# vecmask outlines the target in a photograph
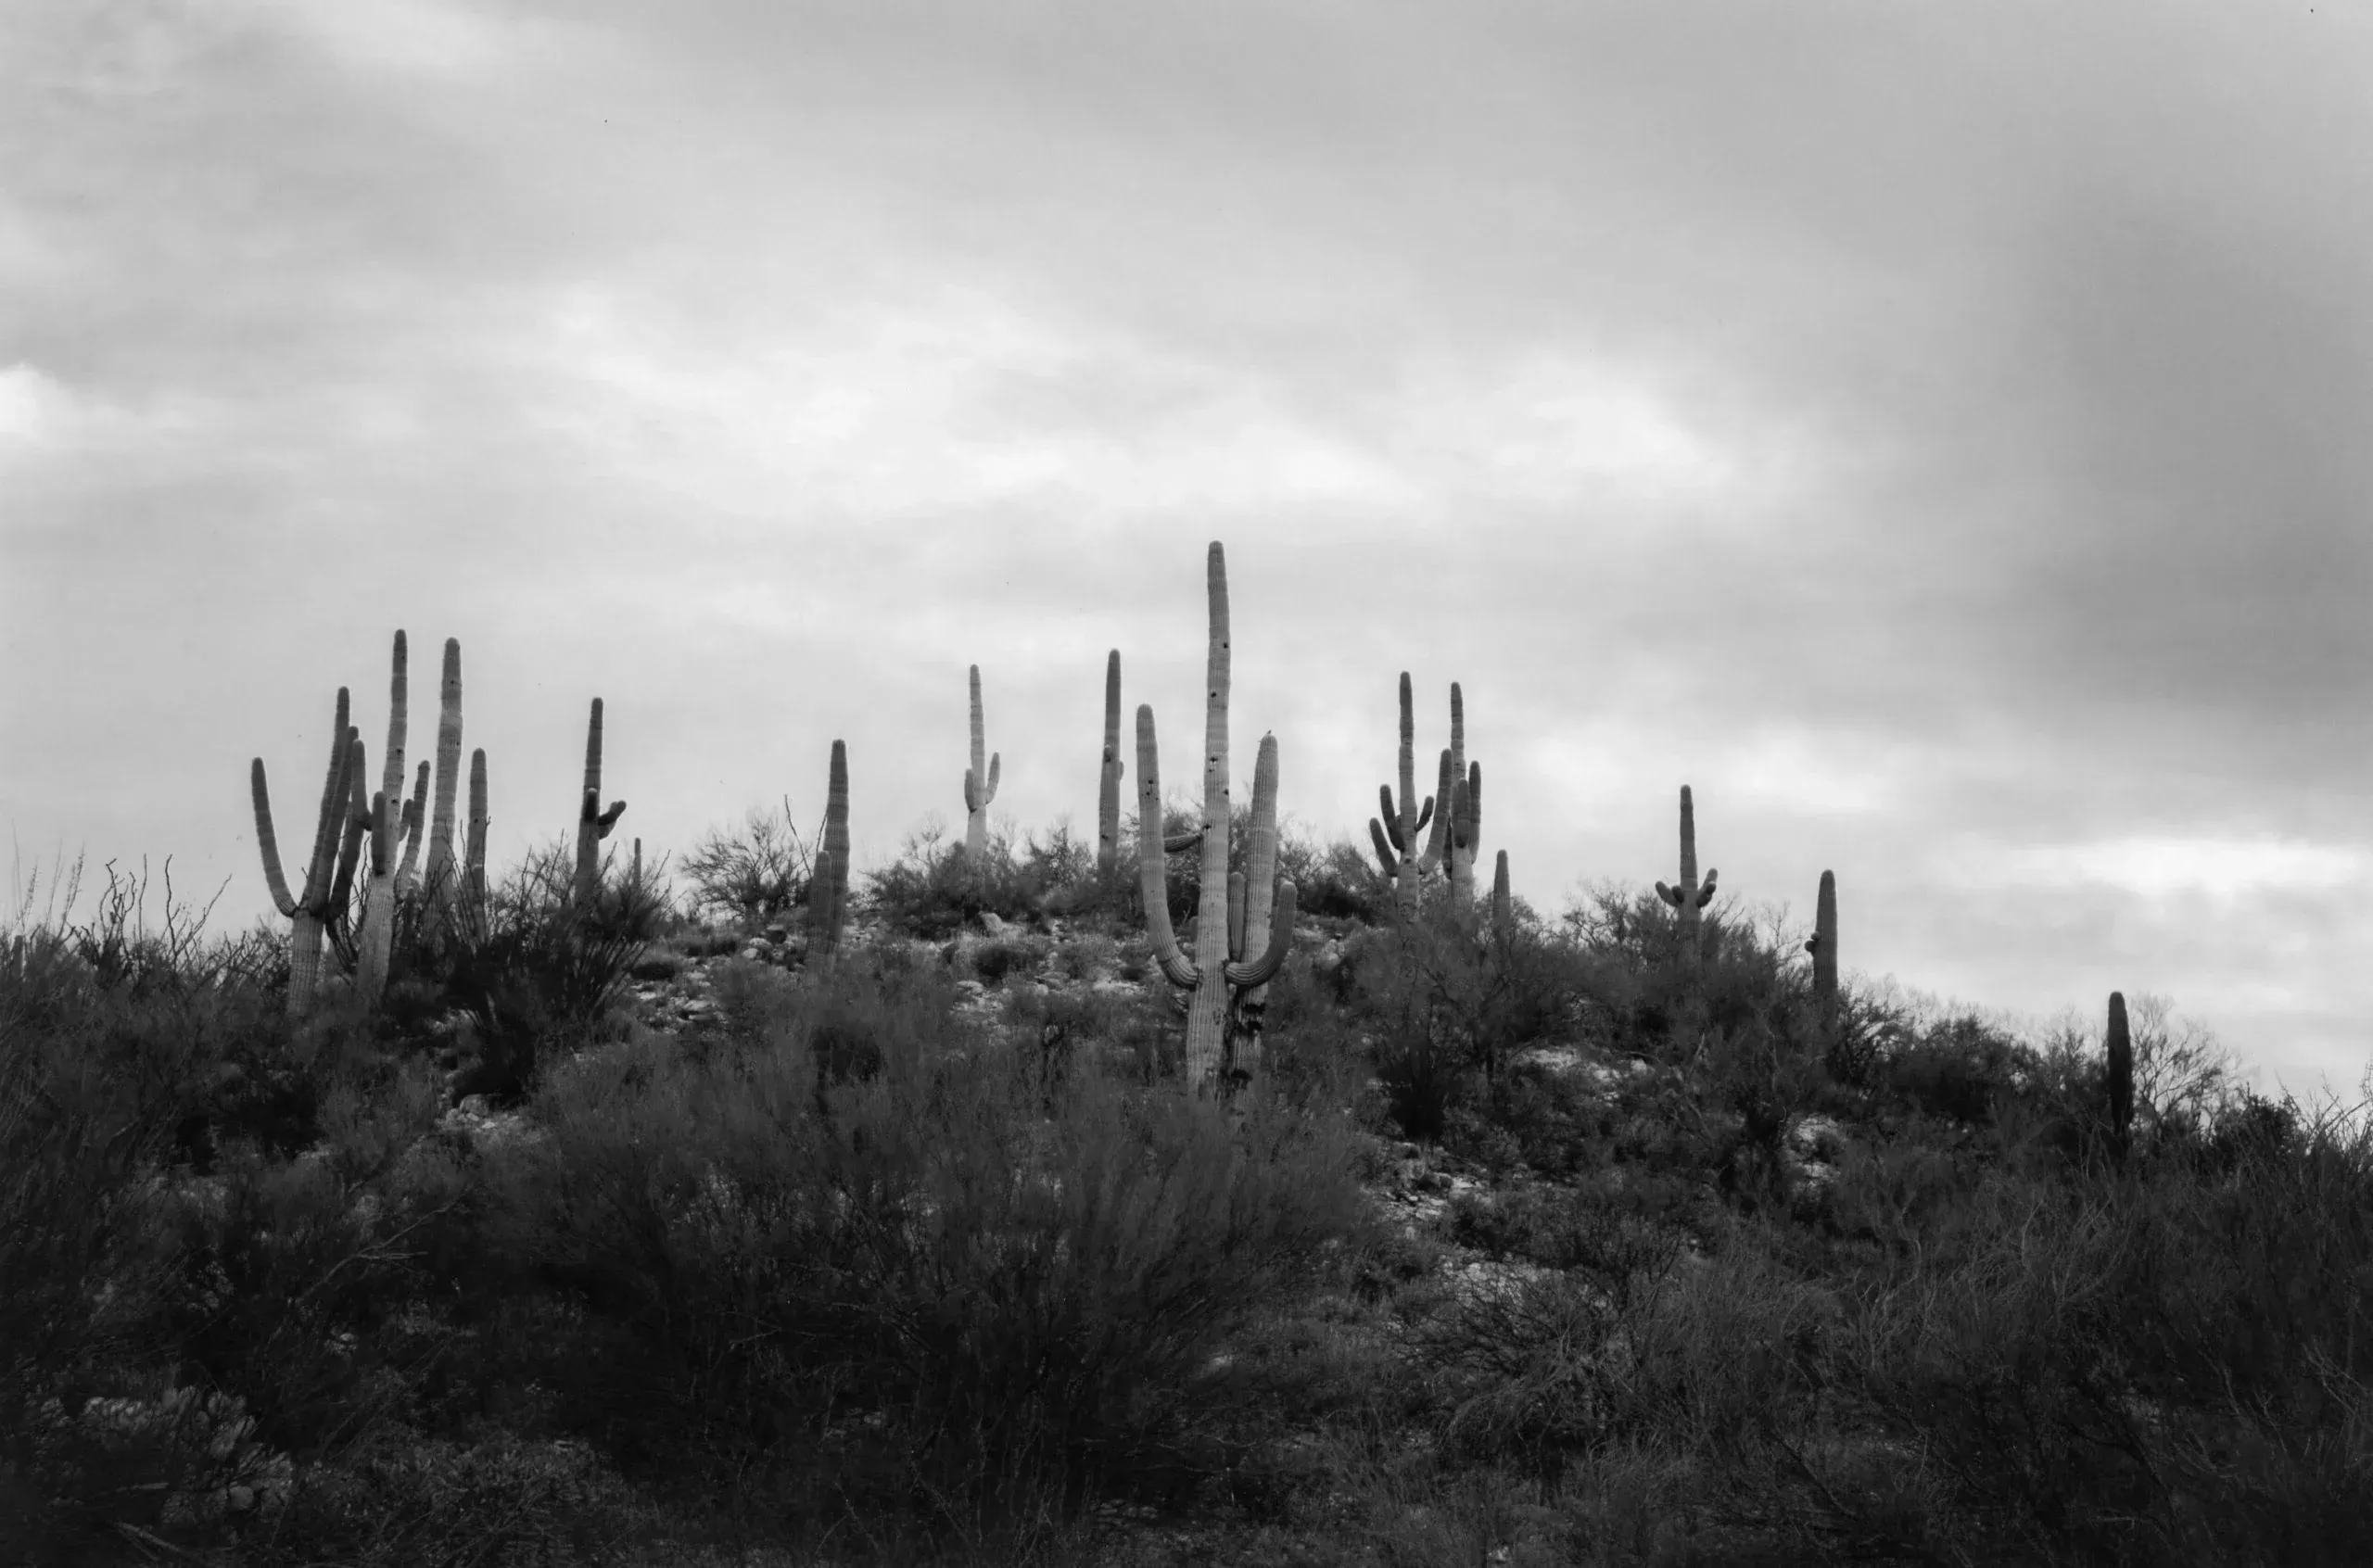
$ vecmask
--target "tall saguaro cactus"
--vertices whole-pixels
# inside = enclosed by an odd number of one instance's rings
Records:
[[[1275,736],[1264,737],[1258,764],[1248,873],[1231,884],[1228,869],[1230,818],[1227,712],[1231,675],[1230,626],[1223,547],[1213,540],[1206,555],[1209,614],[1203,819],[1199,828],[1201,861],[1194,954],[1183,951],[1168,912],[1156,727],[1150,704],[1137,708],[1140,886],[1154,959],[1170,983],[1186,993],[1185,1050],[1188,1081],[1199,1088],[1219,1081],[1226,1066],[1249,1073],[1251,1061],[1227,1062],[1232,1019],[1244,1028],[1243,1002],[1277,973],[1290,944],[1297,892],[1290,879],[1275,883],[1276,764]],[[1255,955],[1251,933],[1265,924],[1265,941]]]
[[[2134,1102],[2134,1054],[2124,993],[2114,991],[2109,997],[2106,1043],[2107,1064],[2107,1091],[2112,1154],[2116,1162],[2123,1165],[2130,1155]]]
[[[574,904],[580,912],[590,912],[600,883],[600,842],[609,835],[628,804],[621,799],[603,811],[600,803],[602,774],[603,706],[601,697],[591,699],[582,793],[580,802],[573,893]]]
[[[1491,904],[1491,928],[1494,934],[1504,941],[1514,933],[1514,919],[1507,852],[1504,849],[1497,852]]]
[[[809,892],[811,931],[810,951],[819,957],[829,956],[840,944],[845,922],[849,871],[850,840],[848,828],[849,790],[844,741],[836,739],[831,745],[828,781],[828,798],[821,845],[811,872]]]
[[[486,843],[489,820],[489,795],[486,752],[480,748],[473,750],[470,773],[468,819],[458,895],[456,925],[464,941],[474,943],[485,942],[488,932],[488,892],[486,868]]]
[[[1118,861],[1120,830],[1120,786],[1124,768],[1121,754],[1121,654],[1115,648],[1108,653],[1105,691],[1104,733],[1099,782],[1097,866],[1099,878],[1110,878]]]
[[[1452,731],[1450,777],[1452,783],[1445,803],[1450,812],[1449,831],[1443,847],[1453,906],[1464,917],[1470,910],[1476,896],[1476,865],[1479,849],[1481,778],[1479,764],[1469,764],[1466,758],[1463,692],[1459,682],[1451,686]]]
[[[1414,920],[1419,910],[1423,879],[1440,863],[1444,848],[1446,821],[1450,808],[1452,753],[1447,750],[1441,754],[1440,792],[1418,805],[1415,795],[1414,702],[1410,675],[1401,673],[1398,770],[1400,791],[1397,807],[1390,784],[1378,786],[1382,818],[1371,818],[1371,836],[1383,875],[1393,882],[1399,915],[1405,920]],[[1415,840],[1430,819],[1435,825],[1432,839],[1421,854]]]
[[[458,639],[449,638],[444,644],[436,755],[434,809],[429,824],[425,884],[434,920],[450,931],[454,929],[459,898],[458,866],[454,845],[463,732],[461,651]]]
[[[1830,1047],[1836,1044],[1839,1021],[1836,887],[1834,872],[1825,869],[1820,878],[1814,934],[1807,940],[1806,948],[1812,957],[1813,991],[1822,1039]]]
[[[1670,888],[1661,881],[1655,883],[1657,895],[1679,912],[1680,946],[1683,964],[1694,967],[1700,960],[1699,911],[1711,902],[1716,891],[1717,869],[1707,871],[1701,885],[1698,880],[1693,799],[1690,786],[1682,785],[1680,795],[1680,882]]]
[[[342,686],[337,692],[325,778],[301,892],[292,897],[283,871],[270,804],[265,765],[260,755],[251,762],[251,793],[259,847],[270,892],[282,914],[292,920],[288,1006],[291,1017],[299,1017],[309,1008],[317,981],[324,926],[333,910],[334,872],[343,830],[350,815],[349,804],[353,775],[364,765],[349,727],[349,691]]]
[[[381,790],[371,803],[369,871],[357,960],[356,989],[364,1005],[374,1005],[384,990],[392,953],[399,876],[399,841],[402,835],[408,714],[408,644],[404,630],[394,633],[387,747],[383,755]]]
[[[970,765],[964,778],[964,802],[968,815],[965,847],[968,859],[977,864],[986,850],[988,831],[988,809],[997,791],[1000,757],[992,753],[983,761],[985,740],[980,670],[976,664],[970,666]]]

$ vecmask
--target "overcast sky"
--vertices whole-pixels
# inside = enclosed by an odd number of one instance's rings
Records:
[[[1358,838],[1394,765],[1397,675],[1416,679],[1421,759],[1447,742],[1448,683],[1461,680],[1486,785],[1485,851],[1508,850],[1516,891],[1553,915],[1589,881],[1672,879],[1681,783],[1726,897],[1808,922],[1819,872],[1836,871],[1846,970],[2033,1019],[2153,992],[2272,1081],[2355,1096],[2373,1015],[2373,20],[2360,7],[2174,0],[1898,4],[1267,3],[460,6],[449,0],[32,0],[0,19],[0,798],[19,860],[163,858],[235,928],[268,908],[247,799],[249,757],[272,769],[284,843],[308,838],[335,689],[349,684],[376,777],[393,630],[411,636],[413,757],[433,742],[438,650],[463,642],[468,744],[489,752],[497,862],[571,827],[589,698],[605,698],[609,794],[653,854],[781,799],[818,816],[831,740],[848,740],[860,870],[934,816],[961,835],[967,664],[982,665],[1002,821],[1093,828],[1105,650],[1122,649],[1126,705],[1154,704],[1174,791],[1196,778],[1208,540],[1225,542],[1234,598],[1236,773],[1276,732],[1287,814],[1320,837]]]

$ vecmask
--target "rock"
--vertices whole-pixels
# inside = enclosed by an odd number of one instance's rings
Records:
[[[980,917],[983,931],[991,938],[997,938],[1004,935],[1008,928],[1008,923],[995,913],[983,911]]]

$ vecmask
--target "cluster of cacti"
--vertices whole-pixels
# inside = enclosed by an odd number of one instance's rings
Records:
[[[819,958],[829,956],[839,945],[846,917],[850,848],[848,827],[849,791],[844,741],[836,739],[831,745],[829,771],[827,805],[821,845],[811,870],[809,892],[810,928],[810,951]]]
[[[270,803],[265,764],[260,755],[251,762],[251,791],[258,841],[269,890],[281,914],[292,920],[288,1000],[291,1016],[301,1015],[310,1005],[318,977],[324,934],[333,911],[343,904],[335,870],[350,813],[348,804],[352,778],[363,768],[361,744],[349,724],[349,692],[343,686],[338,689],[324,784],[317,816],[316,831],[300,892],[292,896],[283,872]]]
[[[984,760],[984,726],[979,665],[970,666],[970,764],[964,777],[963,797],[967,813],[965,850],[968,858],[976,862],[985,854],[988,839],[988,809],[997,791],[1000,757],[993,753]]]
[[[1400,675],[1399,700],[1400,711],[1398,772],[1400,789],[1397,805],[1391,785],[1378,786],[1382,817],[1370,819],[1372,841],[1384,877],[1393,884],[1396,908],[1402,920],[1414,920],[1419,911],[1423,879],[1441,863],[1445,851],[1453,778],[1453,757],[1448,748],[1441,752],[1439,792],[1419,805],[1415,794],[1414,707],[1411,677],[1405,670]],[[1431,820],[1434,829],[1422,854],[1415,848],[1417,836]]]
[[[1139,865],[1145,917],[1154,959],[1168,981],[1185,993],[1185,1050],[1187,1079],[1198,1088],[1252,1071],[1257,1058],[1261,990],[1275,975],[1289,948],[1297,893],[1292,880],[1275,880],[1277,758],[1275,736],[1264,736],[1259,749],[1246,871],[1231,876],[1228,870],[1230,829],[1228,709],[1231,664],[1230,624],[1223,548],[1213,540],[1206,556],[1209,624],[1200,882],[1193,955],[1183,950],[1169,917],[1155,720],[1150,705],[1139,705],[1136,715],[1139,781]]]
[[[1694,967],[1701,957],[1699,912],[1715,897],[1718,871],[1708,870],[1701,885],[1697,878],[1694,808],[1690,786],[1682,785],[1680,793],[1681,843],[1680,881],[1671,887],[1659,880],[1655,885],[1657,895],[1679,912],[1678,931],[1680,955],[1684,966]]]
[[[2125,997],[2115,991],[2109,997],[2106,1046],[2107,1061],[2107,1092],[2111,1151],[2114,1160],[2123,1165],[2131,1150],[2134,1101],[2134,1054]]]
[[[581,911],[590,911],[600,885],[601,841],[607,838],[626,808],[625,801],[614,802],[605,811],[601,804],[603,704],[600,696],[591,699],[582,792],[579,804],[573,893],[575,906]]]

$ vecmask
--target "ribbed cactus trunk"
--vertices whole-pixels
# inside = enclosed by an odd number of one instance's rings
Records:
[[[1470,765],[1466,759],[1463,691],[1459,682],[1451,686],[1452,735],[1450,778],[1452,782],[1444,802],[1450,812],[1450,829],[1444,844],[1453,907],[1463,918],[1471,914],[1476,897],[1476,866],[1479,845],[1480,814],[1480,764]]]
[[[333,910],[335,867],[343,834],[350,815],[348,807],[352,778],[364,765],[349,725],[349,691],[338,689],[324,786],[317,814],[316,832],[308,858],[301,891],[292,896],[284,874],[269,800],[266,768],[260,755],[251,761],[251,794],[260,853],[268,887],[276,907],[292,921],[289,952],[288,1011],[296,1018],[309,1010],[317,984],[324,927]]]
[[[1106,675],[1103,744],[1099,781],[1097,865],[1099,879],[1109,879],[1115,870],[1119,855],[1121,780],[1124,770],[1121,753],[1121,656],[1117,648],[1109,651]]]
[[[2122,993],[2113,992],[2109,997],[2107,1031],[2107,1087],[2111,1149],[2113,1159],[2122,1166],[2131,1152],[2134,1097],[2134,1056],[2126,1002]]]
[[[601,882],[601,842],[608,837],[627,805],[623,801],[615,802],[605,812],[600,804],[603,762],[603,702],[600,697],[591,698],[582,790],[580,801],[572,896],[575,907],[581,913],[591,912]]]
[[[1140,887],[1153,956],[1168,981],[1186,993],[1185,1053],[1187,1080],[1199,1089],[1222,1081],[1234,996],[1255,991],[1275,976],[1289,946],[1296,893],[1290,880],[1275,886],[1275,913],[1258,957],[1231,959],[1231,938],[1250,953],[1247,933],[1257,919],[1269,919],[1270,885],[1262,880],[1257,893],[1240,880],[1232,889],[1227,867],[1230,824],[1227,716],[1231,664],[1230,630],[1224,552],[1215,540],[1206,555],[1209,615],[1203,816],[1200,828],[1200,879],[1194,953],[1183,951],[1168,914],[1157,737],[1151,706],[1137,709]],[[1275,858],[1275,741],[1269,736],[1262,747],[1268,778],[1270,871]],[[1263,795],[1256,773],[1255,841]],[[1244,913],[1231,920],[1232,907]]]
[[[1839,1030],[1836,890],[1834,871],[1823,870],[1819,883],[1815,932],[1806,944],[1812,957],[1813,987],[1821,1033],[1825,1046],[1836,1046]]]
[[[374,1006],[383,993],[391,959],[397,899],[398,851],[405,779],[405,754],[408,723],[408,655],[406,635],[400,628],[394,635],[387,748],[383,754],[381,789],[371,803],[370,858],[363,915],[360,929],[355,982],[357,996],[365,1006]]]
[[[849,875],[850,838],[848,828],[849,790],[844,741],[836,739],[832,743],[829,768],[827,806],[821,846],[811,874],[809,892],[811,952],[822,959],[838,950],[844,929]]]
[[[459,903],[459,866],[454,844],[463,737],[463,686],[460,646],[457,639],[448,639],[444,646],[440,688],[439,719],[435,759],[435,798],[429,830],[425,885],[434,926],[449,933],[453,932]]]
[[[458,926],[465,941],[477,944],[487,939],[489,916],[486,863],[487,832],[489,819],[487,761],[484,748],[473,750],[470,771],[468,820],[459,890]]]
[[[968,859],[976,864],[985,854],[988,839],[988,809],[997,791],[1000,756],[989,754],[984,761],[985,738],[980,669],[976,664],[970,666],[970,765],[964,778],[964,800],[968,815],[965,847]]]
[[[1451,752],[1443,752],[1440,765],[1441,787],[1437,796],[1427,798],[1420,808],[1415,794],[1414,703],[1411,677],[1405,670],[1400,676],[1398,774],[1400,795],[1396,805],[1391,785],[1379,786],[1380,818],[1371,818],[1371,838],[1383,875],[1393,882],[1396,913],[1403,923],[1414,923],[1421,908],[1423,878],[1440,862],[1450,800]],[[1432,839],[1422,854],[1416,850],[1416,838],[1430,819],[1434,825]]]
[[[1693,800],[1690,786],[1682,785],[1680,793],[1680,882],[1671,888],[1660,881],[1655,885],[1658,896],[1678,911],[1678,949],[1682,965],[1694,968],[1701,961],[1700,912],[1713,898],[1718,871],[1708,870],[1702,884],[1698,881]]]

